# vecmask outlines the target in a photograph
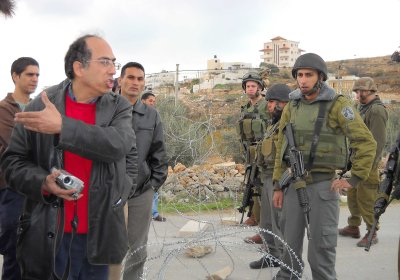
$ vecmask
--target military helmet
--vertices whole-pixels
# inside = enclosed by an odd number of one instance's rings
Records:
[[[261,90],[264,90],[265,86],[264,82],[260,76],[257,72],[249,72],[245,74],[242,79],[242,87],[244,91],[246,88],[246,83],[249,81],[253,81],[259,84],[261,88]]]
[[[362,90],[377,92],[377,87],[373,79],[369,77],[363,77],[359,79],[355,81],[355,82],[352,89],[353,91]]]
[[[288,102],[289,100],[289,94],[291,91],[291,89],[285,84],[274,84],[267,90],[266,95],[266,100],[277,100],[283,102]]]
[[[292,70],[292,74],[293,78],[297,78],[297,72],[298,70],[303,68],[314,69],[323,74],[323,81],[327,81],[327,66],[324,60],[318,55],[314,53],[307,53],[298,57],[294,65]]]

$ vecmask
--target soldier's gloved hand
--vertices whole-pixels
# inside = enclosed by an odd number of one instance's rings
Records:
[[[386,198],[384,197],[380,197],[376,200],[374,208],[374,212],[375,216],[379,216],[378,217],[385,212],[386,207],[388,203]]]

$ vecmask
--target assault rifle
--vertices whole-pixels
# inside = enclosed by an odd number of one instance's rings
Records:
[[[309,213],[311,209],[309,203],[306,187],[305,179],[306,175],[306,169],[305,171],[303,156],[300,150],[296,146],[292,125],[291,123],[288,123],[283,130],[283,132],[287,140],[288,144],[288,155],[286,159],[290,162],[290,167],[282,176],[279,182],[280,187],[284,188],[285,187],[292,183],[296,190],[300,206],[303,211],[305,219],[305,225],[307,233],[307,237],[310,241],[311,237],[310,235],[309,218]]]
[[[238,211],[242,214],[240,222],[241,225],[243,222],[244,214],[247,207],[249,207],[248,213],[247,216],[249,217],[251,216],[254,203],[253,197],[254,193],[254,180],[256,175],[256,171],[257,167],[255,161],[251,164],[247,165],[244,177],[244,179],[243,183],[245,187],[241,206],[239,208],[238,206]]]
[[[390,151],[383,175],[383,179],[379,186],[379,192],[384,194],[384,197],[380,197],[376,200],[374,208],[374,222],[368,236],[367,244],[364,251],[369,251],[372,243],[372,239],[379,221],[380,216],[384,213],[389,204],[395,199],[400,200],[400,178],[398,162],[399,157],[400,143],[400,133],[396,141],[396,145]],[[389,201],[386,199],[389,198]]]

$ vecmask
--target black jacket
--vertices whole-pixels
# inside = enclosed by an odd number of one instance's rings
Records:
[[[132,118],[134,131],[136,135],[136,143],[138,151],[138,170],[137,189],[133,196],[139,195],[152,187],[156,191],[158,190],[167,178],[168,170],[168,166],[165,147],[162,124],[158,112],[153,108],[144,104],[138,100],[133,106]]]
[[[16,125],[8,148],[1,159],[1,166],[4,170],[6,181],[12,188],[25,195],[25,204],[18,231],[17,256],[24,279],[50,279],[54,266],[55,247],[63,233],[63,201],[54,195],[46,196],[42,195],[41,187],[52,166],[62,167],[63,151],[69,151],[93,161],[89,190],[88,239],[87,247],[88,261],[93,264],[120,264],[129,248],[123,210],[124,205],[132,188],[136,188],[134,180],[137,175],[135,136],[131,123],[131,105],[119,95],[106,94],[96,100],[96,125],[91,125],[65,116],[65,95],[68,82],[65,81],[58,85],[46,90],[50,100],[62,114],[62,129],[59,135],[40,134],[25,129],[20,124]],[[26,111],[38,111],[44,108],[41,98],[37,97],[26,107]],[[127,166],[127,155],[130,151],[131,164]]]

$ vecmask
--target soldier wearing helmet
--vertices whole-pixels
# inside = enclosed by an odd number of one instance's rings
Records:
[[[363,77],[357,80],[356,80],[354,84],[352,89],[356,94],[356,98],[359,102],[361,104],[367,104],[376,98],[377,87],[373,79],[369,77]]]
[[[263,80],[260,75],[256,72],[250,72],[246,74],[245,74],[242,79],[242,88],[251,100],[254,94],[255,97],[259,97],[261,93],[264,89],[265,88],[265,84]]]
[[[267,126],[268,120],[267,104],[261,93],[264,89],[265,85],[262,79],[258,73],[252,71],[244,74],[242,81],[242,87],[248,99],[247,103],[241,107],[241,115],[237,127],[237,131],[240,137],[241,146],[245,160],[246,165],[250,166],[254,162],[257,142],[258,142],[262,139]],[[256,198],[256,203],[254,203],[253,214],[244,223],[250,226],[257,225],[259,220],[259,204]],[[261,236],[257,235],[256,236],[248,238],[244,241],[262,244]],[[256,180],[256,184],[261,185],[260,179]]]
[[[280,120],[273,177],[274,187],[273,202],[275,207],[282,208],[282,222],[283,236],[292,251],[284,249],[282,260],[286,266],[282,265],[275,279],[291,279],[295,275],[286,268],[291,266],[301,279],[302,271],[302,251],[306,225],[303,210],[297,196],[297,189],[304,188],[311,208],[308,214],[310,231],[310,239],[308,243],[308,259],[313,279],[321,279],[332,280],[337,278],[335,268],[339,213],[338,192],[343,189],[349,189],[357,186],[359,182],[366,180],[371,169],[376,149],[376,143],[358,112],[354,110],[349,100],[341,95],[336,95],[335,91],[325,83],[327,76],[327,68],[324,60],[316,54],[310,53],[299,56],[295,63],[292,74],[296,81],[299,88],[289,94],[290,101],[284,109]],[[288,166],[285,159],[288,157],[287,140],[282,131],[288,123],[292,124],[294,140],[297,149],[301,152],[306,172],[305,178],[294,181],[287,186],[280,186],[279,181],[284,171]],[[354,152],[352,160],[351,178],[334,180],[337,169],[343,169],[348,162],[348,144]],[[298,257],[300,261],[294,260],[293,253]],[[284,193],[281,187],[285,187]]]
[[[301,55],[296,61],[294,65],[292,70],[292,74],[293,78],[297,79],[299,69],[303,70],[308,69],[311,71],[317,71],[318,78],[312,86],[302,83],[302,85],[298,84],[299,87],[303,95],[315,95],[322,86],[323,82],[327,80],[327,67],[325,61],[321,57],[316,54],[312,53],[306,53],[308,54]],[[308,73],[303,71],[299,74],[302,76]]]
[[[272,199],[273,195],[273,187],[272,178],[275,156],[275,145],[277,138],[280,117],[283,109],[289,100],[289,94],[291,90],[286,84],[275,84],[268,89],[266,93],[267,108],[271,120],[264,136],[263,140],[258,143],[256,158],[257,166],[260,172],[260,177],[263,184],[260,194],[261,207],[260,214],[260,228],[263,230],[268,230],[281,238],[280,221],[281,209],[273,207]],[[261,231],[262,238],[267,244],[269,250],[269,254],[279,260],[282,255],[282,242],[269,233]],[[266,255],[257,260],[250,263],[251,269],[258,269],[268,267],[279,267],[279,262],[271,260],[271,258]]]
[[[267,92],[265,97],[268,103],[268,110],[270,114],[272,124],[273,124],[277,123],[280,119],[284,106],[289,102],[289,94],[291,90],[287,85],[283,84],[276,84],[271,87]]]
[[[351,214],[348,220],[348,225],[338,230],[340,235],[355,238],[360,238],[360,228],[362,218],[366,224],[367,233],[357,244],[358,247],[366,247],[368,235],[374,221],[374,205],[378,195],[377,193],[379,182],[379,175],[378,166],[386,141],[386,130],[388,118],[388,114],[387,110],[377,94],[377,87],[373,79],[369,77],[362,77],[356,81],[353,87],[353,91],[356,92],[356,97],[359,102],[359,112],[366,125],[371,132],[377,144],[376,154],[371,171],[367,180],[361,183],[354,189],[350,189],[347,194],[348,206]],[[378,241],[376,231],[372,238],[371,244],[376,244]]]

